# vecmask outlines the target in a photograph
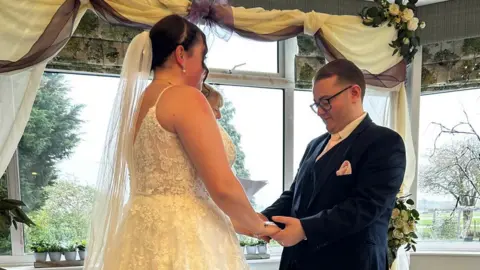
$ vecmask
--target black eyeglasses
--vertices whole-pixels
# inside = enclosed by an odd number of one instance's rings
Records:
[[[318,109],[321,108],[325,111],[330,111],[332,107],[330,101],[345,91],[351,88],[353,86],[351,85],[347,87],[338,92],[332,96],[331,96],[327,98],[322,98],[317,101],[319,102],[316,102],[310,105],[310,107],[314,113],[318,114]]]

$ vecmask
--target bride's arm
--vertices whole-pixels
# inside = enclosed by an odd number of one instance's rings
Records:
[[[169,102],[175,102],[171,114],[168,118],[173,120],[173,126],[180,139],[182,144],[189,156],[212,198],[219,207],[233,220],[241,221],[242,226],[245,230],[254,234],[263,235],[271,235],[275,233],[279,230],[276,226],[264,226],[264,222],[256,213],[252,207],[240,183],[234,175],[229,164],[219,129],[211,109],[206,99],[201,92],[194,88],[182,86],[173,88],[166,94],[170,96]]]

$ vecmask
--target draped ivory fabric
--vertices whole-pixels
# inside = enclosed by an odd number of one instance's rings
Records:
[[[25,68],[0,74],[0,173],[5,171],[16,149],[25,129],[45,67],[48,61],[56,55],[55,54],[36,64]],[[61,0],[44,0],[40,1],[22,0],[14,1],[0,0],[0,25],[4,28],[0,32],[0,61],[15,61],[20,59],[28,53],[42,34],[44,29],[50,22],[57,11],[65,1]],[[80,7],[72,22],[72,34],[87,9],[85,5]],[[57,52],[62,48],[62,45]]]

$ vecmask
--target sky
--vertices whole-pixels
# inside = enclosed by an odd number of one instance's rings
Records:
[[[267,180],[268,184],[255,195],[255,200],[259,208],[268,206],[277,199],[283,189],[283,91],[276,89],[265,89],[231,86],[221,86],[225,97],[232,102],[236,110],[233,123],[241,135],[241,146],[246,155],[245,164],[251,175],[251,180]],[[87,185],[95,185],[99,161],[103,150],[103,144],[112,105],[117,87],[118,79],[110,77],[79,75],[68,74],[67,78],[71,87],[70,97],[74,103],[86,105],[80,117],[85,121],[81,127],[81,141],[70,158],[57,164],[61,175]],[[436,136],[436,131],[429,123],[440,120],[446,125],[451,125],[462,119],[462,106],[468,111],[472,122],[480,124],[480,90],[476,90],[421,96],[420,135],[420,153],[425,152],[431,145],[430,141]],[[209,41],[210,48],[206,64],[211,68],[219,68],[232,69],[235,65],[244,64],[236,69],[250,71],[277,72],[277,43],[266,43],[243,39],[234,35],[228,42],[218,39]],[[309,141],[325,132],[325,127],[321,119],[312,112],[309,106],[312,102],[312,91],[296,91],[294,97],[294,165],[295,171]],[[366,110],[375,122],[381,124],[388,98],[374,92],[369,92],[364,103]],[[419,195],[438,200],[446,199],[441,196],[434,196],[420,192]],[[427,162],[423,157],[420,162]],[[252,49],[246,50],[247,46]]]

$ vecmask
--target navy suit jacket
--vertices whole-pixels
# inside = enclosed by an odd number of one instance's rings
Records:
[[[307,239],[292,247],[284,248],[280,266],[281,270],[291,270],[295,269],[308,270],[318,269],[325,270],[387,270],[387,233],[390,216],[405,173],[406,162],[405,147],[402,138],[393,130],[375,125],[368,115],[348,137],[332,148],[316,162],[316,159],[328,142],[330,135],[325,134],[311,141],[306,150],[301,162],[294,182],[289,190],[285,191],[274,204],[262,212],[269,220],[273,216],[290,216],[300,219]],[[346,159],[351,163],[352,175],[337,176],[336,172]]]

